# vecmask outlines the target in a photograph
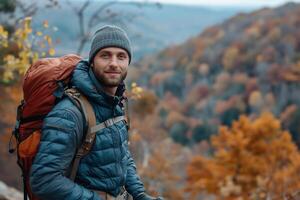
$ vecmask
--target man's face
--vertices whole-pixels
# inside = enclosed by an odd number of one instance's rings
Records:
[[[129,58],[128,53],[124,50],[120,48],[114,47],[109,47],[107,48],[102,49],[95,55],[92,66],[94,73],[96,77],[104,87],[116,87],[125,79],[127,75],[127,71],[129,63]]]

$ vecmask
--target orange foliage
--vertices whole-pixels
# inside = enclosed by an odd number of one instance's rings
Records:
[[[132,108],[134,112],[142,117],[143,117],[149,114],[153,113],[157,103],[157,97],[154,93],[150,91],[143,90],[139,93],[141,93],[138,99],[133,103]]]
[[[170,111],[166,120],[166,126],[168,127],[172,127],[173,124],[183,122],[185,121],[185,116],[183,114],[176,111]]]
[[[175,111],[182,112],[182,106],[181,106],[182,104],[178,98],[171,93],[170,92],[166,92],[163,99],[160,103],[163,105],[161,106],[167,110],[171,110]]]
[[[150,81],[150,82],[152,86],[156,86],[161,85],[164,81],[173,76],[174,72],[175,71],[172,71],[168,70],[170,71],[161,72],[153,75]]]
[[[162,194],[164,198],[172,200],[181,200],[185,199],[184,194],[183,188],[180,187],[178,183],[181,181],[182,174],[178,174],[177,172],[180,172],[183,164],[184,164],[186,156],[183,153],[182,147],[178,144],[174,144],[169,138],[157,145],[150,157],[148,165],[138,169],[139,171],[146,187],[149,192],[154,195]]]
[[[2,130],[1,137],[1,141],[3,141],[8,142],[10,137],[13,126],[15,122],[16,116],[16,109],[18,104],[19,104],[22,97],[22,93],[21,88],[19,84],[15,84],[17,85],[6,87],[8,86],[1,86],[0,84],[0,92],[1,90],[0,100],[1,104],[0,105],[0,112],[2,115],[1,114],[0,125],[2,122],[5,126],[6,125]],[[5,146],[5,151],[7,151],[7,146]]]
[[[17,164],[16,163],[16,155],[12,156],[8,153],[8,145],[11,134],[12,129],[14,126],[16,118],[16,108],[20,101],[22,97],[22,93],[21,89],[20,84],[17,84],[13,86],[6,86],[0,85],[0,114],[1,112],[0,125],[1,130],[0,137],[0,154],[1,160],[0,158],[1,167],[0,179],[5,182],[19,189],[22,189],[21,173]]]
[[[186,99],[186,105],[191,106],[195,105],[195,104],[203,99],[204,99],[208,96],[210,91],[209,92],[209,87],[206,85],[196,84],[198,85],[194,85],[188,93]]]
[[[187,171],[187,181],[188,185],[185,189],[193,196],[202,193],[209,193],[214,195],[219,199],[233,200],[242,199],[246,200],[255,199],[281,199],[296,194],[300,187],[300,155],[295,144],[291,141],[291,137],[289,133],[281,130],[280,122],[269,113],[264,113],[258,118],[252,121],[243,115],[238,121],[234,122],[232,128],[224,127],[220,128],[220,133],[212,138],[212,145],[215,151],[210,159],[199,155],[194,157],[188,166]]]

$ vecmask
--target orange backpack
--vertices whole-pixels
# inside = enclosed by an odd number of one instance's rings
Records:
[[[27,199],[27,194],[31,200],[39,200],[31,191],[29,177],[31,167],[34,158],[38,150],[41,136],[41,130],[44,118],[52,109],[58,100],[66,94],[71,98],[76,100],[80,107],[88,107],[80,110],[88,111],[92,114],[84,114],[89,115],[93,118],[94,114],[91,106],[85,98],[84,96],[80,95],[74,90],[69,90],[65,91],[68,85],[71,76],[77,64],[81,59],[79,56],[70,54],[59,58],[47,58],[41,59],[34,63],[27,71],[24,77],[23,84],[23,91],[24,97],[17,109],[17,118],[15,128],[12,134],[16,138],[17,144],[17,162],[22,171],[24,190],[24,199]],[[14,148],[10,148],[10,153],[14,152]],[[95,124],[95,120],[92,119],[92,123]]]

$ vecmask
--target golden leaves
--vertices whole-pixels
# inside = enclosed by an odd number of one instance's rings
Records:
[[[55,50],[52,48],[50,48],[48,52],[50,56],[54,56],[55,54]]]
[[[144,89],[140,87],[136,84],[138,83],[133,82],[131,85],[131,90],[128,94],[127,92],[128,97],[129,97],[133,99],[138,99],[142,97],[143,90]]]
[[[3,74],[1,74],[0,80],[5,83],[11,81],[20,75],[24,74],[27,68],[40,57],[48,56],[55,56],[55,51],[52,42],[52,38],[48,35],[44,35],[43,31],[33,31],[31,25],[32,19],[31,17],[27,17],[22,20],[17,25],[15,32],[8,36],[8,32],[4,28],[4,27],[0,25],[0,45],[4,50],[4,52],[14,52],[10,53],[3,56],[4,65],[4,69]],[[44,28],[48,27],[48,23],[44,23]],[[16,49],[12,49],[15,45]],[[4,49],[8,49],[7,51]]]
[[[251,120],[247,117],[243,116],[230,127],[221,127],[218,135],[212,137],[211,143],[214,149],[213,156],[209,159],[199,156],[195,156],[192,160],[187,169],[188,184],[187,189],[192,195],[198,194],[202,192],[207,192],[221,198],[236,199],[241,198],[245,200],[256,199],[265,199],[267,195],[272,195],[275,199],[283,196],[287,196],[297,191],[300,185],[300,155],[296,147],[293,143],[289,133],[281,130],[280,121],[269,113],[264,113],[255,120]]]
[[[0,25],[0,46],[7,47],[8,45],[7,40],[8,36],[8,32],[4,29],[4,27]]]

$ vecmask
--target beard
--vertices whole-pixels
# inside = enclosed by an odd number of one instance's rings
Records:
[[[127,71],[123,73],[117,78],[111,78],[107,76],[104,74],[95,74],[97,79],[100,83],[102,86],[107,87],[116,87],[120,85],[120,83],[122,83],[125,79],[127,76]]]

